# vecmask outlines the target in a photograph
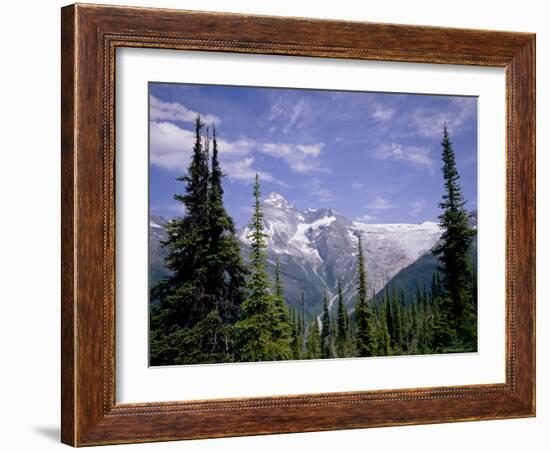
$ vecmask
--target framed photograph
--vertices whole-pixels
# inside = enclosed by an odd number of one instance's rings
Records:
[[[534,34],[75,4],[62,8],[62,442],[78,446],[524,417],[535,416],[535,38]]]

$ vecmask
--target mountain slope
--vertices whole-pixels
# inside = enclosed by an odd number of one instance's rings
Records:
[[[401,270],[415,261],[433,246],[440,236],[440,229],[436,223],[428,222],[420,224],[367,224],[351,221],[332,209],[308,209],[301,211],[279,194],[271,193],[263,202],[264,219],[267,235],[270,270],[272,273],[277,257],[280,261],[287,300],[294,307],[299,307],[301,293],[304,293],[306,314],[318,313],[322,304],[323,291],[326,290],[331,304],[335,301],[338,281],[340,279],[349,308],[353,303],[352,298],[356,292],[357,238],[360,233],[363,237],[369,289],[377,291],[383,288],[389,280]],[[245,227],[239,234],[245,256],[248,242],[249,229]]]
[[[272,193],[262,201],[268,246],[268,271],[273,275],[276,262],[279,258],[287,302],[296,308],[300,306],[301,293],[304,293],[306,315],[318,314],[322,305],[323,293],[326,289],[331,307],[336,299],[338,280],[342,285],[345,299],[349,308],[353,308],[353,298],[356,292],[357,238],[361,233],[363,240],[369,289],[378,292],[402,270],[418,260],[434,246],[441,233],[437,223],[427,222],[420,224],[368,224],[352,221],[332,209],[312,209],[300,210],[278,193]],[[160,244],[166,235],[164,228],[166,220],[157,216],[150,216],[150,280],[151,286],[167,274],[162,264],[167,251]],[[242,245],[243,255],[247,260],[249,228],[245,227],[237,233]]]
[[[432,277],[436,270],[439,264],[438,259],[431,252],[427,252],[410,265],[399,271],[388,283],[389,285],[404,289],[406,296],[406,303],[411,303],[417,287],[423,288],[424,284],[429,291],[432,281]],[[477,270],[477,239],[473,239],[471,254],[472,261],[474,265],[474,270]]]

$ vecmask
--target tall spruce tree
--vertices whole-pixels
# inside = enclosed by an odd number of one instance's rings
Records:
[[[355,308],[356,328],[355,338],[356,344],[356,350],[359,356],[364,357],[377,355],[377,338],[376,327],[373,314],[371,308],[368,304],[367,293],[367,279],[363,252],[361,234],[358,237],[358,297]]]
[[[443,313],[447,323],[453,330],[446,334],[448,342],[446,346],[465,348],[473,351],[476,347],[477,337],[477,319],[475,313],[471,287],[472,279],[472,267],[470,252],[475,232],[469,227],[468,214],[465,208],[466,203],[464,199],[459,181],[460,177],[456,166],[454,150],[445,124],[443,131],[442,148],[442,171],[444,182],[444,193],[439,206],[442,210],[439,220],[443,232],[439,243],[434,247],[433,252],[439,259],[441,273],[443,277],[444,299]]]
[[[318,321],[315,317],[312,322],[308,325],[307,330],[306,351],[306,355],[307,359],[318,359],[322,357],[322,345]]]
[[[325,289],[323,299],[323,312],[321,318],[321,358],[328,358],[332,357],[331,329],[331,321],[330,314],[328,308],[327,293]]]
[[[279,260],[277,257],[275,271],[274,294],[274,317],[272,323],[272,328],[273,340],[278,343],[282,354],[280,358],[284,358],[288,359],[292,357],[292,331],[293,325],[291,321],[284,296],[284,290],[281,277],[281,269]]]
[[[342,289],[340,280],[338,283],[338,294],[337,317],[336,346],[337,357],[347,357],[350,350],[348,342],[349,338],[349,334],[348,330],[349,324],[349,319],[347,311],[344,304]]]
[[[167,226],[167,239],[163,244],[169,249],[165,264],[170,274],[151,289],[151,297],[156,301],[151,308],[150,335],[150,361],[152,365],[223,362],[233,360],[231,333],[224,325],[224,319],[221,315],[220,302],[238,309],[242,296],[242,279],[239,251],[232,233],[232,223],[223,208],[221,180],[216,182],[216,196],[215,215],[210,213],[210,186],[212,182],[208,161],[208,152],[201,140],[202,123],[199,116],[195,122],[195,142],[191,161],[187,174],[176,179],[185,184],[185,194],[175,194],[174,199],[185,206],[185,215],[169,222]],[[216,246],[216,253],[225,253],[227,258],[224,267],[220,267],[211,249],[211,240],[215,233],[212,224],[222,229],[221,235],[227,235],[227,239]],[[226,279],[225,272],[235,262],[231,277]],[[216,170],[221,172],[218,164]]]
[[[292,337],[291,347],[293,355],[293,359],[301,359],[302,355],[302,351],[301,324],[301,320],[299,314],[295,310],[291,309],[291,311]]]
[[[234,350],[234,333],[233,326],[240,316],[241,305],[244,299],[244,291],[246,270],[242,261],[239,243],[236,237],[234,224],[232,219],[227,213],[223,203],[222,172],[218,157],[218,148],[215,130],[213,128],[213,143],[209,195],[209,206],[208,210],[209,222],[209,243],[207,261],[209,270],[207,276],[207,288],[215,300],[217,309],[224,324],[224,339],[228,352]]]
[[[276,294],[271,292],[271,285],[267,271],[266,237],[261,202],[261,194],[258,174],[256,177],[253,193],[254,197],[254,209],[250,225],[250,264],[248,282],[248,298],[242,303],[242,319],[236,324],[238,357],[242,361],[258,361],[281,360],[291,358],[292,350],[287,336],[283,341],[278,333],[281,324],[275,323],[279,318],[279,312],[277,306]]]

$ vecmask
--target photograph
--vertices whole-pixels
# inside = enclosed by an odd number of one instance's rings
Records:
[[[100,446],[97,451],[340,451],[465,451],[488,448],[500,451],[549,451],[550,391],[544,385],[550,371],[550,263],[550,179],[545,173],[550,164],[550,87],[550,34],[548,5],[542,1],[442,3],[434,0],[373,2],[343,1],[132,0],[71,2],[30,0],[3,3],[2,138],[2,296],[2,449],[9,451],[55,451]]]
[[[477,293],[477,96],[463,96],[149,82],[149,366],[162,366],[464,353],[478,352]]]

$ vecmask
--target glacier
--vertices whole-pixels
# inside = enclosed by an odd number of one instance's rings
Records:
[[[362,235],[369,290],[376,294],[401,270],[409,266],[431,250],[441,236],[441,230],[437,222],[423,222],[419,224],[370,224],[350,220],[334,209],[326,208],[300,210],[279,193],[272,192],[262,202],[265,230],[267,237],[268,271],[273,274],[276,261],[279,259],[287,303],[296,308],[300,308],[302,292],[304,296],[306,314],[313,315],[321,312],[324,292],[326,292],[331,308],[337,298],[337,285],[340,280],[348,309],[352,309],[356,292],[358,235]],[[160,245],[166,220],[155,216],[150,219],[150,255],[151,273],[158,277],[161,271],[163,249]],[[249,227],[243,227],[237,233],[246,260],[250,231]]]

